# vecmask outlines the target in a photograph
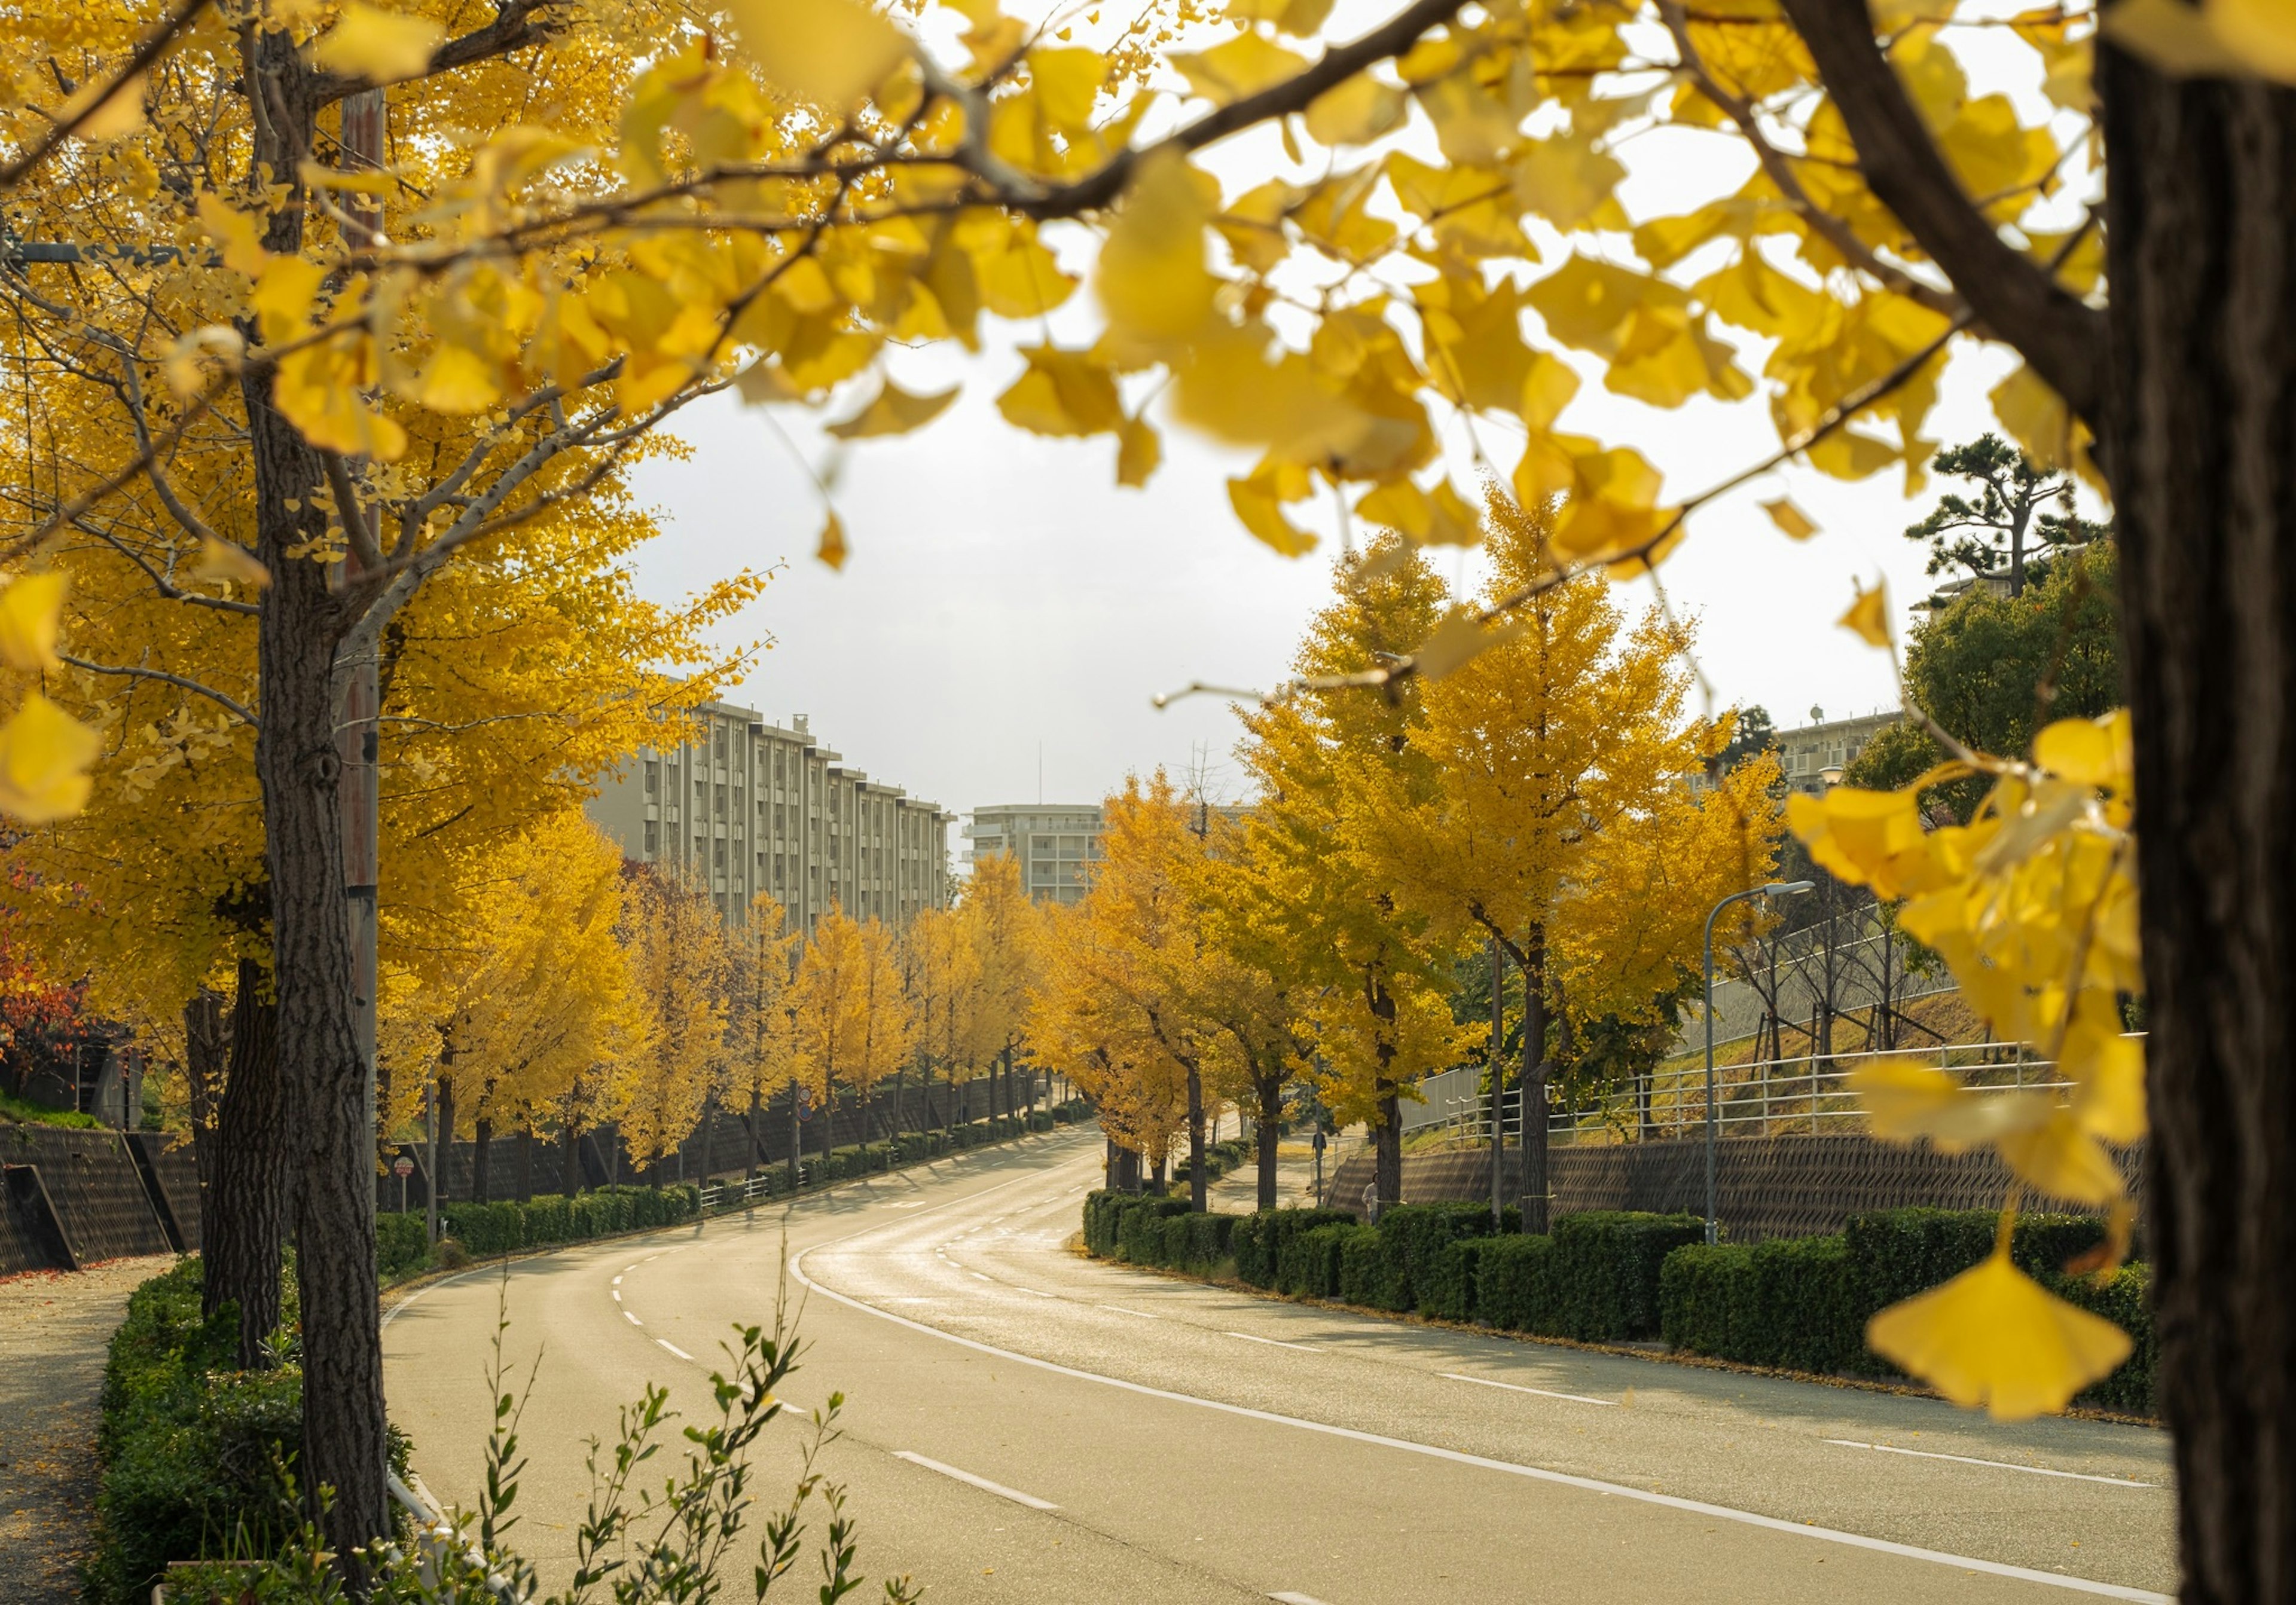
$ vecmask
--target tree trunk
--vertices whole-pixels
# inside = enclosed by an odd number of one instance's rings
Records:
[[[493,1128],[490,1118],[480,1116],[474,1122],[474,1140],[471,1196],[474,1202],[484,1203],[491,1201],[491,1184],[490,1164]]]
[[[714,1122],[716,1116],[715,1093],[706,1098],[700,1123],[701,1145],[700,1155],[700,1184],[706,1186],[711,1179],[714,1159]]]
[[[2296,1215],[2285,1204],[2296,1180],[2296,1041],[2286,1002],[2296,987],[2296,864],[2288,818],[2296,774],[2289,724],[2296,688],[2296,94],[2252,83],[2165,79],[2104,45],[2099,76],[2111,180],[2107,219],[2114,415],[2105,442],[2123,564],[2120,599],[2143,816],[2138,854],[2148,1034],[2147,1229],[2161,1351],[2160,1407],[2174,1438],[2184,1601],[2194,1605],[2296,1600],[2296,1394],[2287,1380],[2296,1338]]]
[[[451,1172],[451,1158],[456,1112],[454,1081],[450,1073],[443,1068],[435,1083],[438,1147],[435,1169],[438,1195],[442,1204],[451,1197],[448,1177]],[[451,1048],[442,1058],[442,1066],[452,1063]]]
[[[1521,1037],[1521,1140],[1524,1175],[1521,1227],[1525,1233],[1544,1234],[1549,1230],[1550,1183],[1548,1159],[1548,1067],[1546,1040],[1549,1016],[1545,994],[1546,935],[1542,925],[1533,924],[1526,933],[1523,971],[1524,1012]]]
[[[294,1206],[294,1174],[279,1158],[290,1146],[290,1090],[279,1067],[277,1002],[264,995],[266,979],[253,959],[240,960],[232,1019],[230,1059],[217,1118],[213,1181],[202,1205],[203,1315],[211,1316],[227,1302],[238,1308],[237,1363],[250,1370],[266,1363],[265,1343],[282,1319],[282,1254]]]
[[[1259,1108],[1255,1134],[1257,1153],[1257,1209],[1265,1210],[1275,1208],[1278,1196],[1277,1147],[1282,1110],[1282,1080],[1280,1073],[1258,1079]]]
[[[1207,1175],[1205,1118],[1202,1083],[1199,1067],[1190,1064],[1187,1074],[1188,1118],[1191,1162],[1190,1194],[1191,1208],[1197,1213],[1207,1212],[1209,1178]]]
[[[203,987],[184,1007],[186,1091],[197,1177],[203,1194],[211,1191],[214,1180],[217,1105],[224,1077],[230,1041],[226,1000],[217,993]],[[202,1213],[211,1206],[203,1198]]]
[[[753,1086],[744,1120],[745,1132],[749,1138],[750,1153],[745,1165],[745,1182],[754,1182],[760,1161],[767,1158],[760,1137],[759,1118],[761,1110],[761,1099]]]
[[[791,1191],[795,1191],[801,1183],[802,1139],[802,1122],[800,1117],[800,1087],[792,1081],[790,1099],[791,1142],[788,1172]]]
[[[1119,1145],[1114,1147],[1114,1161],[1111,1186],[1115,1190],[1136,1195],[1143,1190],[1141,1156],[1136,1151]]]
[[[562,1126],[561,1138],[562,1152],[562,1188],[565,1196],[571,1198],[581,1190],[582,1176],[579,1158],[580,1132],[570,1118]]]
[[[1399,1096],[1390,1090],[1377,1100],[1377,1120],[1374,1130],[1375,1195],[1381,1209],[1401,1201],[1401,1137],[1399,1121]],[[1358,1200],[1344,1200],[1343,1207],[1354,1208]]]
[[[521,1134],[520,1153],[519,1200],[522,1203],[529,1201],[533,1196],[533,1153],[536,1137],[530,1116],[527,1120]]]

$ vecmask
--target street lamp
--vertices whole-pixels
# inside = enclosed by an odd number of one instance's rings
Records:
[[[1704,925],[1703,949],[1706,1112],[1705,1172],[1705,1241],[1710,1245],[1718,1241],[1717,1177],[1717,1143],[1718,1134],[1718,1107],[1717,1102],[1714,1046],[1712,935],[1716,918],[1730,905],[1752,897],[1773,898],[1810,892],[1816,886],[1812,880],[1773,882],[1724,897],[1710,912]]]

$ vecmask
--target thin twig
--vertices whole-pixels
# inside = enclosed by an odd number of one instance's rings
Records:
[[[101,93],[90,95],[79,111],[54,122],[45,134],[26,151],[0,168],[0,193],[11,190],[92,116],[149,68],[208,4],[209,0],[183,0],[153,33],[148,36]]]
[[[94,674],[144,679],[168,684],[205,697],[221,706],[255,730],[260,731],[260,722],[253,713],[230,696],[201,683],[167,672],[133,666],[105,665],[60,652],[58,658],[70,666]]]

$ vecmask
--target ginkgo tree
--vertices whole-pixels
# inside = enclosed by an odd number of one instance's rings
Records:
[[[2218,1228],[2243,1200],[2284,1194],[2290,1143],[2243,1143],[2220,1111],[2263,1105],[2284,1029],[2270,987],[2292,901],[2275,848],[2289,775],[2281,676],[2288,583],[2277,577],[2295,467],[2273,426],[2291,388],[2284,162],[2296,29],[2258,0],[2122,0],[2105,12],[1966,17],[1948,0],[1776,0],[1693,9],[1672,0],[1407,0],[1364,34],[1327,41],[1320,0],[1244,0],[1174,35],[1162,11],[1082,38],[966,0],[947,50],[854,0],[750,0],[709,15],[510,0],[476,24],[446,8],[192,4],[32,12],[1,44],[11,221],[95,269],[10,295],[45,351],[99,328],[126,343],[144,428],[44,489],[4,549],[21,560],[221,410],[249,430],[254,558],[263,568],[264,788],[290,1058],[332,1137],[316,1145],[308,1237],[346,1276],[305,1318],[345,1396],[313,1408],[314,1470],[338,1486],[335,1529],[371,1533],[382,1519],[382,1437],[359,1215],[341,1178],[363,1164],[332,782],[324,764],[338,661],[357,665],[405,597],[477,544],[509,539],[532,502],[579,493],[591,467],[695,394],[737,380],[754,401],[836,402],[854,438],[919,426],[947,405],[878,367],[890,348],[978,337],[982,315],[1037,322],[1075,291],[1063,232],[1097,234],[1098,337],[1029,346],[999,406],[1019,428],[1110,441],[1123,483],[1154,473],[1160,422],[1182,422],[1259,454],[1229,490],[1243,524],[1285,551],[1309,544],[1299,509],[1323,487],[1418,543],[1474,540],[1478,521],[1444,451],[1491,461],[1526,504],[1559,492],[1558,568],[1662,560],[1697,507],[1792,457],[1847,477],[1921,463],[1943,368],[1988,339],[2024,359],[1992,395],[2002,426],[2044,464],[2087,466],[2107,480],[2127,556],[2151,1028],[2165,1411],[2177,1429],[2189,1572],[2206,1597],[2248,1597],[2287,1519],[2259,1501],[2291,1474],[2281,1438],[2232,1429],[2277,1396],[2280,1238]],[[1778,424],[1779,450],[1713,487],[1675,492],[1633,442],[1596,439],[1564,418],[1586,374],[1645,405],[1759,401]],[[100,740],[48,691],[23,684],[0,741],[0,799],[27,820],[78,807]],[[1633,215],[1620,197],[1625,142],[1659,126],[1725,143],[1734,158],[1686,209]],[[2030,52],[2053,115],[2028,123],[2006,94],[1972,91],[1956,40],[1973,22]],[[424,418],[487,420],[487,473],[423,459]],[[1231,188],[1205,166],[1213,146],[1269,126],[1292,147]],[[339,108],[385,83],[392,139],[345,138]],[[20,675],[52,665],[31,598],[0,655]],[[1338,677],[1392,687],[1423,667],[1412,641]]]

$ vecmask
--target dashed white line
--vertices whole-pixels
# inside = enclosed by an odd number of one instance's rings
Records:
[[[984,1491],[1041,1511],[1052,1511],[1061,1508],[1054,1503],[1006,1486],[974,1474],[912,1452],[905,1450],[895,1452],[894,1457],[939,1473]]]
[[[1920,1451],[1888,1445],[1826,1438],[1829,1445],[1945,1461],[2032,1474],[2138,1488],[2159,1488],[2160,1484],[2104,1475],[2079,1473],[2050,1468],[1988,1460],[1939,1452]]]
[[[1056,1298],[1058,1295],[1042,1290],[1026,1287],[1018,1287],[1018,1290],[1041,1298]]]
[[[623,1295],[618,1288],[611,1290],[611,1297],[618,1304],[622,1302]]]
[[[1098,1307],[1119,1313],[1125,1314],[1146,1319],[1157,1320],[1163,1318],[1156,1314],[1113,1305],[1103,1304]]]
[[[1300,1350],[1305,1352],[1319,1352],[1309,1345],[1269,1339],[1242,1332],[1230,1331],[1223,1334],[1253,1343]]]
[[[644,1322],[632,1313],[626,1308],[623,1312],[626,1319],[635,1325],[643,1326]]]
[[[1268,1594],[1267,1598],[1280,1605],[1325,1605],[1323,1601],[1305,1593],[1293,1591],[1285,1591]]]
[[[1463,1374],[1464,1373],[1437,1373],[1449,1380],[1562,1400],[1597,1405],[1616,1406],[1619,1401],[1577,1395]]]
[[[667,1351],[681,1360],[692,1361],[693,1356],[665,1339],[658,1338],[654,1340]]]
[[[967,1272],[973,1279],[986,1282],[989,1282],[992,1279],[982,1273],[976,1272]]]

